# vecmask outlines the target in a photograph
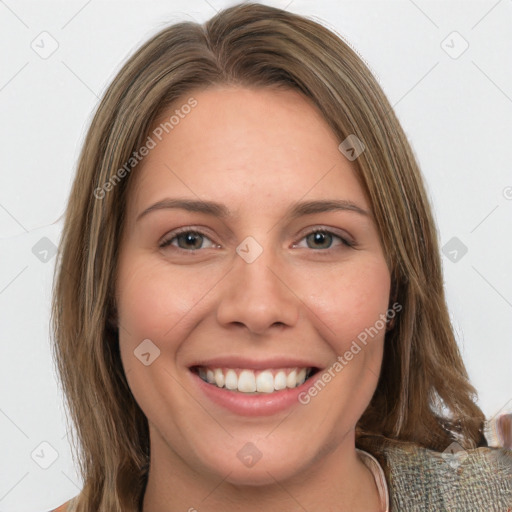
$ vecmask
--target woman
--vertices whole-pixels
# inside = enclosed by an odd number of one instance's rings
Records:
[[[266,5],[242,4],[220,12],[206,24],[182,23],[169,27],[147,42],[123,67],[105,94],[87,134],[67,212],[54,297],[55,354],[81,450],[82,492],[68,504],[67,511],[284,510],[382,511],[387,510],[505,510],[512,505],[511,452],[485,447],[484,424],[454,338],[446,306],[435,226],[421,176],[408,142],[384,94],[361,59],[341,39],[313,21]]]

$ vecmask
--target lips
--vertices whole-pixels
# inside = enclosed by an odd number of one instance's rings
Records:
[[[314,385],[315,381],[321,374],[320,366],[297,360],[293,361],[282,359],[278,361],[252,361],[229,358],[200,362],[189,367],[190,384],[193,396],[197,396],[197,402],[202,403],[204,399],[227,412],[243,417],[268,417],[285,412],[294,407],[304,407],[299,398],[309,387]],[[223,387],[219,387],[215,379],[216,374],[224,377]],[[286,386],[282,389],[276,389],[276,379],[278,388],[284,385],[283,373],[286,377]],[[263,391],[258,391],[258,375],[262,375],[260,387]],[[256,383],[256,391],[245,391],[254,389],[253,378]],[[291,384],[296,387],[288,388],[288,378]],[[212,381],[212,373],[214,382],[208,382],[208,376]],[[305,373],[303,382],[301,372]],[[233,388],[228,390],[226,384]],[[273,389],[269,388],[272,382]]]

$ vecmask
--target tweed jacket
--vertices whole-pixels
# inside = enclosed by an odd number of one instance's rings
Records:
[[[383,468],[389,492],[390,512],[512,512],[512,451],[501,448],[482,447],[470,450],[463,450],[455,442],[453,449],[442,452],[430,450],[413,443],[407,443],[378,438],[370,445],[364,448],[375,457]]]

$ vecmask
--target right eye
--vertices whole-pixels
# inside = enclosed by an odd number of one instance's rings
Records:
[[[203,248],[202,245],[205,239],[206,240],[210,241],[212,245],[205,248],[210,248],[216,246],[205,234],[199,231],[188,228],[181,228],[170,233],[169,233],[159,245],[162,248],[173,246],[180,250],[192,252]]]

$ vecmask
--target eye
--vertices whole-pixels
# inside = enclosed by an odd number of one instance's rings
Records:
[[[322,250],[327,250],[331,249],[333,244],[333,240],[336,239],[340,241],[337,245],[339,246],[341,245],[349,247],[354,247],[355,244],[340,236],[326,229],[316,229],[308,234],[302,239],[307,241],[307,248],[317,249]],[[301,245],[298,244],[294,247],[298,247]],[[312,247],[308,244],[313,244],[313,247]]]
[[[206,248],[201,246],[206,239],[211,242],[211,247],[216,247],[217,245],[212,242],[205,234],[199,231],[187,228],[171,232],[159,245],[160,248],[164,248],[171,245],[183,250],[190,251],[194,251]]]

